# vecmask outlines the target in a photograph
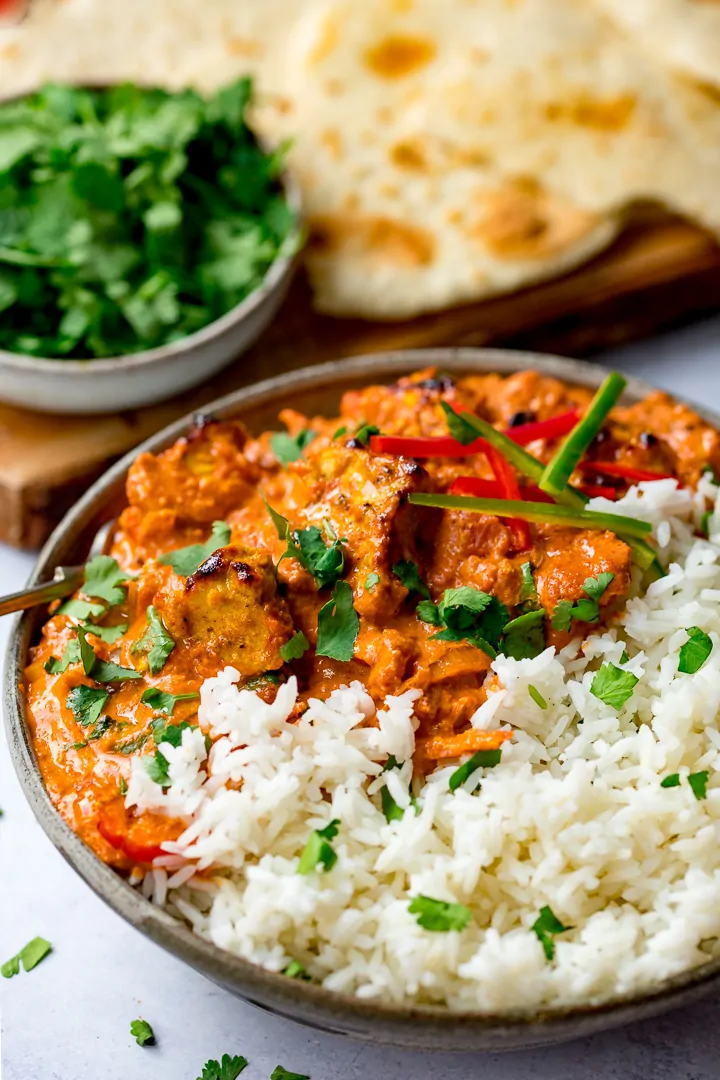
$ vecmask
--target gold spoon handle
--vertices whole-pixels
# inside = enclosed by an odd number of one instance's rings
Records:
[[[53,581],[31,587],[16,593],[0,598],[0,616],[29,608],[68,596],[80,587],[84,579],[84,567],[59,567],[56,571]]]

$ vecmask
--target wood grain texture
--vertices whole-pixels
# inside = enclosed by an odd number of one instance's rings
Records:
[[[80,493],[110,462],[171,421],[225,393],[273,374],[337,358],[384,350],[443,345],[505,345],[579,356],[643,336],[703,313],[720,310],[720,249],[709,235],[679,220],[661,217],[652,209],[640,211],[610,250],[569,275],[512,294],[398,323],[382,323],[332,318],[312,313],[308,284],[299,277],[276,321],[250,351],[205,385],[168,402],[135,411],[100,417],[54,417],[0,405],[0,539],[19,547],[37,547]]]

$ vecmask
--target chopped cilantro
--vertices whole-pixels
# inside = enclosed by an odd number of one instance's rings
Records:
[[[601,572],[597,578],[588,577],[584,582],[582,588],[586,595],[595,601],[599,600],[614,578],[614,574],[610,572]]]
[[[278,1064],[271,1074],[270,1080],[310,1080],[309,1076],[305,1074],[300,1074],[286,1070],[285,1068]]]
[[[57,674],[64,673],[70,664],[78,663],[81,659],[80,649],[80,645],[77,637],[73,637],[66,643],[61,660],[51,656],[43,665],[45,671],[51,674]]]
[[[182,744],[182,734],[184,730],[192,730],[195,725],[191,725],[186,720],[176,725],[159,717],[150,724],[156,746],[167,743],[176,748]],[[160,749],[156,749],[155,754],[146,758],[144,762],[148,774],[153,781],[163,786],[167,786],[169,782],[169,762]]]
[[[248,1063],[244,1057],[238,1056],[231,1057],[225,1053],[220,1062],[213,1060],[207,1061],[204,1067],[201,1076],[196,1080],[235,1080],[246,1067]]]
[[[532,566],[530,562],[525,562],[521,567],[522,582],[520,598],[521,602],[537,599],[538,594],[533,574]]]
[[[195,699],[199,697],[199,693],[191,693],[175,695],[162,691],[156,688],[152,688],[144,691],[141,699],[141,703],[146,705],[150,708],[168,715],[172,715],[176,703],[179,701]]]
[[[337,581],[331,599],[318,612],[318,635],[316,647],[316,655],[329,657],[341,661],[350,661],[353,656],[355,643],[359,629],[359,619],[353,605],[353,595],[351,585],[345,581]]]
[[[119,566],[115,559],[106,555],[98,555],[88,562],[85,568],[85,577],[82,592],[87,596],[103,599],[111,608],[123,602],[126,597],[126,589],[119,587],[128,580],[128,576]]]
[[[281,973],[289,978],[299,979],[303,981],[311,981],[312,978],[303,965],[298,960],[292,960]]]
[[[399,806],[391,794],[387,786],[384,786],[381,790],[381,807],[386,820],[389,823],[395,820],[401,820],[404,816],[405,810]],[[401,763],[399,763],[394,755],[389,756],[383,767],[382,772],[384,773],[396,768],[400,768]],[[410,804],[415,807],[416,812],[418,812],[416,800],[411,791],[410,794]]]
[[[141,673],[129,668],[121,667],[113,662],[103,661],[98,658],[87,640],[85,628],[80,626],[78,630],[79,651],[85,673],[96,681],[103,683],[142,678]]]
[[[571,926],[566,926],[555,916],[550,907],[546,905],[541,909],[538,917],[531,928],[536,935],[541,944],[547,960],[552,961],[555,955],[555,947],[554,936],[573,929]]]
[[[709,776],[708,772],[704,770],[699,772],[688,775],[688,782],[697,801],[705,800],[707,796],[707,784]]]
[[[363,584],[363,588],[368,591],[372,591],[374,587],[380,580],[380,576],[376,573],[372,572],[366,578]]]
[[[337,856],[329,842],[336,837],[340,823],[339,819],[333,819],[326,827],[320,830],[313,830],[300,857],[297,870],[299,874],[308,875],[321,866],[323,872],[329,871],[337,861]]]
[[[713,643],[710,637],[698,627],[693,626],[687,628],[688,640],[680,649],[678,667],[678,672],[690,674],[696,673],[706,661],[713,649]]]
[[[310,646],[306,637],[302,631],[297,631],[290,640],[280,647],[279,651],[283,661],[287,662],[301,658]]]
[[[33,939],[14,956],[0,967],[0,973],[5,978],[10,978],[19,973],[21,961],[25,972],[29,972],[41,962],[52,950],[51,944],[43,938],[38,936]]]
[[[632,673],[624,670],[607,661],[594,675],[590,688],[590,693],[614,709],[619,710],[632,695],[634,688],[640,679]]]
[[[720,479],[715,469],[710,463],[706,463],[701,471],[701,475],[706,476],[714,485],[720,485]]]
[[[139,750],[143,747],[150,737],[150,732],[142,732],[124,744],[116,744],[113,748],[113,752],[124,755],[129,755]]]
[[[478,432],[473,428],[455,412],[447,402],[441,400],[440,405],[444,412],[447,420],[449,433],[455,440],[463,445],[469,445],[478,439]]]
[[[502,752],[501,749],[481,750],[472,755],[470,759],[456,769],[449,778],[449,791],[454,791],[463,784],[475,772],[480,768],[484,767],[488,768],[493,767],[500,763]]]
[[[583,583],[582,591],[586,593],[586,598],[580,598],[576,603],[566,600],[559,601],[552,616],[552,625],[555,630],[562,631],[570,630],[572,619],[589,623],[599,621],[599,605],[598,601],[614,578],[614,574],[607,572],[601,572],[597,578],[588,577]]]
[[[89,687],[85,685],[79,685],[72,689],[69,694],[66,703],[80,725],[86,727],[96,722],[104,709],[109,696],[109,691],[98,687]]]
[[[713,515],[713,510],[707,510],[702,513],[700,524],[700,532],[704,537],[709,538],[710,532],[710,521]]]
[[[287,548],[280,557],[278,564],[286,558],[296,558],[306,570],[311,573],[321,588],[333,584],[343,575],[345,563],[342,539],[338,540],[327,521],[325,531],[331,535],[331,544],[327,547],[320,529],[314,525],[298,531],[291,530],[287,519],[278,513],[266,502],[265,504],[274,524],[279,537],[287,543]]]
[[[675,773],[667,776],[662,780],[660,786],[663,788],[671,788],[679,786],[681,782],[679,773]]]
[[[103,614],[105,610],[104,605],[94,603],[80,599],[70,599],[62,604],[58,609],[56,614],[66,616],[82,622],[88,619],[92,616],[96,617]]]
[[[421,601],[415,612],[421,620],[445,628],[435,635],[435,640],[456,641],[467,640],[495,659],[500,637],[507,620],[507,607],[496,598],[471,586],[445,590],[442,600],[438,606],[429,601]]]
[[[142,637],[135,642],[132,647],[132,652],[143,652],[147,654],[148,668],[152,675],[158,674],[162,669],[170,654],[175,647],[175,641],[168,633],[155,607],[151,605],[147,610],[148,627]]]
[[[429,589],[422,580],[417,564],[411,560],[397,562],[392,568],[393,574],[399,579],[401,583],[411,594],[416,593],[423,597],[427,601],[431,601],[431,595]]]
[[[126,781],[124,777],[120,777],[119,784],[119,790],[121,795],[124,796],[128,793],[128,786]]]
[[[204,562],[216,551],[229,544],[231,536],[231,528],[223,521],[215,521],[212,526],[211,534],[205,544],[195,544],[184,547],[160,556],[158,561],[165,565],[170,565],[177,576],[188,577],[196,572],[200,565]]]
[[[285,466],[301,458],[305,449],[315,439],[315,432],[309,429],[303,429],[296,436],[292,436],[285,432],[275,432],[271,434],[270,439],[271,448],[277,459]]]
[[[85,623],[84,628],[85,631],[94,635],[103,641],[108,644],[114,644],[127,632],[128,624],[120,624],[106,627],[102,627],[89,623]]]
[[[502,639],[499,649],[504,654],[518,660],[533,658],[543,652],[546,646],[544,625],[545,621],[545,611],[541,608],[524,613],[509,622],[504,626]]]
[[[148,1022],[142,1019],[137,1019],[130,1023],[130,1034],[135,1037],[137,1044],[142,1047],[155,1045],[155,1037],[152,1028]]]
[[[408,912],[417,915],[417,923],[424,929],[437,932],[463,931],[471,920],[471,912],[466,906],[432,898],[422,895],[418,895],[409,903]]]
[[[548,704],[546,700],[533,684],[528,685],[528,694],[541,710],[546,710],[548,708]]]
[[[343,425],[337,429],[334,433],[332,437],[333,441],[347,434],[348,430],[347,425]]]
[[[380,429],[376,426],[372,424],[362,423],[357,429],[353,437],[356,441],[360,442],[363,446],[368,446],[371,436],[380,434]]]
[[[629,662],[629,657],[626,649],[623,649],[619,662],[622,664],[625,664]]]

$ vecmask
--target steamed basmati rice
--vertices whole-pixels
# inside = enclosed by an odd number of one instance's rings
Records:
[[[203,684],[198,729],[184,731],[180,747],[163,744],[171,782],[165,793],[135,760],[126,805],[184,817],[189,826],[141,883],[146,895],[189,922],[196,932],[222,948],[277,972],[296,959],[326,988],[396,1003],[419,1001],[484,1011],[597,1001],[640,989],[711,958],[720,934],[720,513],[710,519],[710,539],[696,535],[707,498],[714,504],[719,490],[705,478],[695,493],[666,480],[638,485],[611,510],[650,520],[668,575],[629,602],[621,619],[602,632],[529,660],[495,659],[487,701],[472,720],[480,728],[513,727],[498,767],[478,770],[453,794],[447,783],[458,762],[444,765],[415,786],[416,809],[409,805],[416,691],[389,698],[378,712],[359,682],[335,691],[326,701],[314,700],[298,724],[286,722],[298,693],[294,678],[280,687],[273,705],[236,686],[239,674],[230,667]],[[465,930],[440,933],[422,929],[407,907],[417,894],[467,905],[473,916]],[[618,712],[589,693],[593,674],[608,660],[640,678],[631,697]],[[312,830],[321,828],[339,818],[335,865],[328,873],[297,874],[298,859]],[[678,674],[678,655],[690,625],[710,633],[714,650],[697,674]],[[545,904],[570,930],[557,936],[555,958],[549,962],[531,927]],[[389,824],[381,811],[379,791],[385,785],[406,814]],[[686,777],[702,770],[709,774],[706,799],[697,799]],[[661,788],[661,779],[677,772],[681,781],[676,787]],[[544,710],[528,694],[531,684],[548,704]],[[403,767],[381,772],[391,753]],[[206,761],[205,732],[214,740]],[[590,507],[609,510],[603,499]]]

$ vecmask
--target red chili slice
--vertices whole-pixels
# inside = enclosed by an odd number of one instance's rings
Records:
[[[544,421],[533,422],[519,425],[506,429],[505,434],[519,445],[525,445],[538,439],[545,439],[549,440],[558,438],[567,434],[574,428],[581,418],[581,414],[576,408]]]
[[[390,454],[411,457],[464,457],[479,453],[486,453],[487,444],[483,439],[479,439],[468,445],[464,445],[449,436],[431,437],[411,437],[384,435],[373,435],[370,439],[370,448],[373,452]]]
[[[450,494],[472,495],[477,497],[498,498],[504,497],[501,485],[495,480],[488,480],[472,476],[461,476],[454,480],[449,490]]]
[[[134,818],[125,807],[123,798],[119,797],[104,805],[100,811],[97,825],[99,833],[114,847],[122,852],[131,860],[138,863],[149,864],[156,858],[166,853],[160,845],[165,841],[177,839],[185,827],[182,823],[162,816],[146,812]]]
[[[667,479],[677,479],[670,474],[664,473],[627,466],[617,462],[586,460],[579,463],[578,468],[587,472],[593,472],[640,482]]]
[[[598,497],[602,497],[612,501],[616,501],[618,497],[618,493],[614,488],[601,485],[584,485],[579,489],[590,498]]]

